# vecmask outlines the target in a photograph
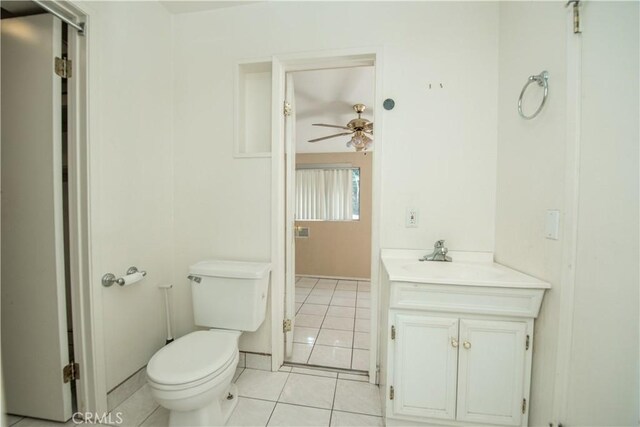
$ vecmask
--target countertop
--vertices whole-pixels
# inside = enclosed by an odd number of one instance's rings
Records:
[[[452,251],[447,254],[453,258],[452,262],[418,261],[418,259],[432,251],[384,249],[382,253],[382,261],[391,281],[438,284],[511,288],[547,289],[551,287],[549,283],[497,263],[493,262],[493,254],[488,252],[472,252]]]

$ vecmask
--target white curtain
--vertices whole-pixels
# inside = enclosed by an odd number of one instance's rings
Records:
[[[298,169],[296,173],[296,219],[303,220],[352,220],[352,195],[353,189],[351,169]]]

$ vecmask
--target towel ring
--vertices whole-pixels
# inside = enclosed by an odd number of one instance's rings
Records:
[[[548,94],[548,84],[549,74],[547,71],[543,71],[539,74],[530,76],[529,77],[520,94],[518,102],[518,111],[520,116],[525,119],[528,120],[535,118],[539,114],[546,102]],[[532,115],[528,116],[523,113],[522,108],[522,102],[524,94],[528,87],[532,82],[536,82],[539,86],[544,88],[544,92],[542,101],[540,105],[537,109]]]

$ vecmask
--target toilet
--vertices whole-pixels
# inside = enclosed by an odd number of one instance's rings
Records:
[[[270,264],[264,263],[212,260],[205,260],[192,265],[189,270],[192,294],[195,325],[211,329],[192,332],[167,345],[154,354],[147,366],[147,379],[151,394],[157,403],[170,411],[169,426],[221,426],[225,424],[238,402],[236,386],[232,381],[239,359],[238,342],[243,331],[255,331],[264,322],[269,280]]]

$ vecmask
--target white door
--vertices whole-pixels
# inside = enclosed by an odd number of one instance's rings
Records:
[[[463,422],[508,425],[521,425],[524,384],[526,332],[527,327],[525,322],[491,321],[461,319],[460,324],[457,420]]]
[[[295,106],[293,74],[287,72],[285,86],[285,101],[287,105],[287,112],[285,115],[285,168],[286,172],[285,185],[285,196],[286,204],[285,211],[286,219],[285,280],[285,319],[291,320],[291,327],[289,331],[285,333],[285,358],[291,357],[293,352],[293,341],[295,317],[295,236],[294,232],[295,222],[295,167],[296,163],[295,152]]]
[[[1,28],[1,113],[2,117],[1,176],[2,199],[1,228],[1,284],[2,356],[6,409],[8,413],[61,421],[69,420],[72,409],[70,385],[63,382],[63,368],[69,361],[66,318],[62,200],[61,115],[61,80],[54,72],[54,58],[61,55],[61,25],[57,18],[46,14],[2,20]]]
[[[394,396],[394,414],[453,420],[455,416],[457,355],[458,319],[452,318],[397,314],[395,318],[395,338],[393,378]]]

